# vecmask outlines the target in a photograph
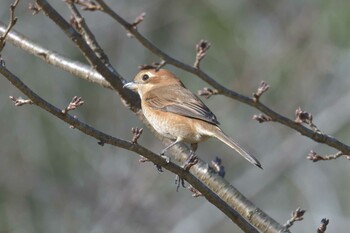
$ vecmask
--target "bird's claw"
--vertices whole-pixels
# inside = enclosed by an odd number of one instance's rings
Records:
[[[176,189],[177,193],[180,186],[180,183],[184,189],[185,187],[186,189],[185,183],[183,178],[179,178],[181,177],[178,175],[176,175],[175,179]]]
[[[187,171],[189,171],[191,167],[195,165],[197,162],[198,164],[198,159],[194,152],[192,151],[191,151],[188,157],[185,162],[184,161],[183,168]]]

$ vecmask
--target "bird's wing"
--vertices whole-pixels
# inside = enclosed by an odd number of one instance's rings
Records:
[[[144,100],[148,107],[166,112],[170,112],[184,116],[202,120],[215,125],[220,125],[216,117],[204,103],[195,95],[187,89],[179,85],[171,85],[169,86],[159,87],[148,92],[145,97]]]

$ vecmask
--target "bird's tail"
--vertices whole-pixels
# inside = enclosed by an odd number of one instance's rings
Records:
[[[218,139],[223,142],[230,147],[235,150],[242,156],[251,163],[262,169],[262,167],[260,163],[255,157],[251,155],[238,144],[231,138],[228,136],[218,128],[217,127],[216,133],[212,136],[214,136]]]

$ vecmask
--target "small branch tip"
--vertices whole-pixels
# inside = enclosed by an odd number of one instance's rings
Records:
[[[211,89],[211,88],[206,87],[200,90],[198,90],[197,94],[200,96],[202,96],[207,99],[209,99],[212,95],[216,95],[219,94],[219,91],[215,89]]]
[[[61,111],[63,114],[67,114],[69,111],[74,110],[80,106],[84,104],[84,102],[81,97],[74,96],[69,104],[66,108]]]
[[[197,69],[200,69],[200,63],[202,59],[206,56],[206,52],[207,52],[211,45],[208,41],[204,40],[200,40],[200,41],[196,46],[196,58],[193,66]]]
[[[16,98],[12,96],[9,96],[9,100],[10,99],[14,102],[15,106],[21,106],[27,104],[33,104],[33,101],[29,99],[24,99],[21,97]]]
[[[29,3],[28,8],[28,9],[32,11],[32,15],[34,15],[38,14],[41,10],[40,6],[36,3],[38,2],[33,2],[35,3]]]
[[[261,81],[257,90],[254,94],[253,92],[253,98],[254,102],[258,102],[260,98],[262,95],[263,94],[268,90],[270,86],[264,81]]]
[[[302,111],[300,107],[298,107],[295,112],[295,121],[297,124],[301,124],[304,123],[310,126],[313,131],[318,133],[322,133],[321,132],[313,122],[313,118],[312,114],[305,111]]]
[[[253,115],[252,119],[258,121],[260,123],[271,121],[272,121],[272,118],[268,116],[263,114],[258,114],[260,115]]]
[[[299,207],[294,211],[293,211],[291,215],[291,219],[288,220],[286,224],[284,224],[284,228],[285,226],[288,230],[296,221],[302,221],[303,219],[303,217],[306,211],[302,209]]]
[[[141,135],[143,131],[143,128],[138,128],[136,127],[131,129],[133,137],[132,138],[132,143],[134,144],[138,144],[138,142],[137,142]]]
[[[345,155],[340,151],[335,154],[333,154],[322,156],[316,153],[315,151],[311,150],[306,158],[314,162],[320,161],[324,161],[333,160],[338,158],[342,156],[346,156],[347,160],[348,159],[349,161],[350,157],[349,155]]]

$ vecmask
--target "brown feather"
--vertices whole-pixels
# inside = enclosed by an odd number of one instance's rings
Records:
[[[220,125],[216,117],[210,110],[197,96],[192,93],[182,85],[170,85],[168,86],[164,86],[157,88],[155,88],[147,92],[144,97],[145,103],[148,107],[166,112],[170,112],[184,116],[190,117],[195,119],[199,119],[215,125]],[[176,93],[176,95],[173,94]]]

